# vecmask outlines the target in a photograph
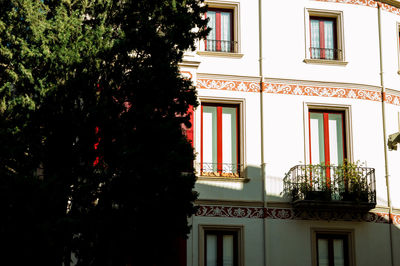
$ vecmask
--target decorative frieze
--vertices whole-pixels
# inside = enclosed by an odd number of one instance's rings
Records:
[[[221,206],[207,205],[200,205],[195,216],[231,218],[251,218],[290,220],[317,220],[340,221],[359,221],[375,223],[389,223],[389,214],[381,212],[371,212],[365,213],[337,211],[325,211],[299,210],[288,208],[278,208],[246,207]],[[393,214],[392,219],[394,224],[400,224],[400,215]]]
[[[382,100],[380,91],[372,90],[361,88],[343,88],[339,87],[317,86],[311,85],[289,84],[265,82],[263,85],[263,92],[267,93],[278,94],[304,96],[330,97],[337,98],[358,99],[363,100],[376,101],[378,102]],[[250,92],[260,92],[260,87],[258,82],[224,80],[210,79],[197,79],[197,89],[206,89],[227,91]],[[395,105],[400,105],[400,96],[386,93],[386,102]]]
[[[235,81],[226,80],[206,79],[198,79],[197,82],[197,87],[200,89],[207,89],[224,90],[231,91],[252,92],[258,92],[261,90],[258,82]]]

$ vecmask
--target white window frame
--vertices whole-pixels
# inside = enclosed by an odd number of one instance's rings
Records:
[[[224,1],[206,1],[205,4],[207,4],[209,8],[218,9],[223,9],[232,10],[233,28],[233,37],[232,41],[237,42],[236,48],[234,52],[212,51],[205,51],[205,44],[204,40],[200,40],[198,43],[199,50],[198,48],[197,54],[207,56],[211,56],[234,57],[242,57],[241,51],[240,24],[240,2]]]

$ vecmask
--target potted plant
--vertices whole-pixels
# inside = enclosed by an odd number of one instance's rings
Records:
[[[338,174],[343,178],[343,186],[344,188],[341,193],[341,196],[344,201],[361,202],[368,202],[368,184],[367,179],[363,171],[363,165],[358,161],[354,163],[348,161],[344,161],[344,163],[337,168]]]
[[[305,174],[303,181],[300,187],[300,189],[304,196],[305,200],[322,201],[327,201],[331,200],[331,194],[332,192],[330,186],[327,181],[325,174],[326,166],[321,164],[322,165],[309,165],[305,166],[304,170]]]

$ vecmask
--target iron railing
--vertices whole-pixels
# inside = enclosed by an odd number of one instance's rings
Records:
[[[207,51],[222,52],[237,53],[238,49],[238,43],[237,41],[217,40],[208,39],[204,40],[204,50]]]
[[[200,162],[197,166],[197,172],[201,175],[199,176],[218,177],[234,178],[238,178],[242,177],[243,167],[244,166],[240,164],[218,163],[204,163],[203,161],[202,165]]]
[[[327,48],[323,48],[311,47],[310,49],[310,53],[311,59],[316,59],[335,60],[340,60],[342,57],[342,51],[341,49]]]
[[[293,202],[304,201],[337,202],[348,202],[367,203],[371,205],[376,205],[376,199],[375,168],[359,167],[351,164],[339,166],[309,165],[297,165],[291,168],[284,178],[284,192],[290,196]]]

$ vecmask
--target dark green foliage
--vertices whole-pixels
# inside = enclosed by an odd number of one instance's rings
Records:
[[[193,201],[196,196],[192,191],[195,178],[191,165],[193,150],[181,132],[181,123],[188,124],[187,110],[189,105],[197,105],[195,87],[180,77],[178,66],[185,49],[194,49],[194,39],[204,37],[206,22],[200,17],[205,11],[199,0],[93,1],[18,0],[0,1],[0,214],[0,241],[6,265],[38,264],[43,265],[60,265],[62,261],[68,262],[68,255],[71,250],[77,255],[79,265],[167,265],[177,251],[171,243],[188,234],[187,218],[194,213]]]

